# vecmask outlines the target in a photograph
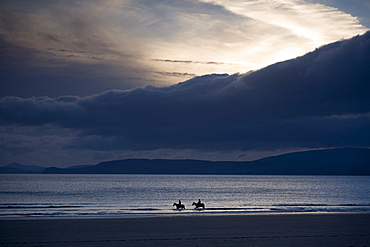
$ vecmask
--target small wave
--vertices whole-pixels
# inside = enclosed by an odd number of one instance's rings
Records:
[[[274,204],[271,206],[280,207],[344,207],[342,206],[349,207],[370,207],[370,204],[316,204],[306,203],[308,204],[302,203],[293,204],[295,203],[291,204]]]
[[[138,211],[156,211],[161,209],[151,208],[138,208],[136,209],[131,209],[129,210]]]
[[[271,206],[282,207],[308,207],[321,206],[319,207],[328,206],[332,206],[334,205],[322,204],[309,204],[311,203],[306,204],[302,203],[303,204],[274,204]]]
[[[233,208],[232,207],[228,207],[222,208],[224,207],[220,207],[218,208],[205,208],[206,210],[225,211],[235,211],[240,210],[238,211],[245,210],[262,210],[266,208],[257,207],[255,208],[252,207],[244,208],[237,207]]]
[[[47,213],[36,212],[32,213],[14,213],[15,216],[44,216],[48,217],[53,216],[59,216],[68,215],[68,214],[60,212],[56,213]]]
[[[78,208],[83,206],[65,205],[48,205],[44,206],[30,205],[24,205],[20,206],[16,205],[9,205],[7,206],[0,206],[0,209],[39,209],[56,208]]]

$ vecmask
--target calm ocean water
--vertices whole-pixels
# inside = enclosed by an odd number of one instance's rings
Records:
[[[45,217],[105,216],[132,217],[145,215],[186,214],[213,214],[287,212],[370,212],[370,177],[366,176],[244,176],[182,175],[57,175],[1,174],[0,179],[0,218]],[[195,210],[191,204],[199,199],[205,203],[206,208],[202,210]],[[186,210],[177,210],[172,205],[180,199],[186,205]]]

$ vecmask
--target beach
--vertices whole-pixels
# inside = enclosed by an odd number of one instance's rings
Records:
[[[192,216],[176,216],[129,218],[69,218],[39,219],[35,218],[21,219],[0,219],[0,246],[138,246],[337,246],[370,246],[370,214],[361,213],[307,214],[266,214],[207,216],[200,215]]]

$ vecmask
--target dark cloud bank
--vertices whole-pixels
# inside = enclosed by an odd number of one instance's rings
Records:
[[[47,124],[76,131],[79,137],[72,140],[66,148],[117,150],[150,150],[163,148],[211,150],[268,150],[290,148],[311,148],[353,146],[370,147],[370,32],[351,39],[330,44],[298,58],[275,64],[258,71],[241,74],[205,75],[168,87],[157,87],[149,86],[128,91],[114,90],[86,97],[68,96],[54,98],[44,97],[23,98],[15,97],[4,97],[0,99],[1,125],[6,126],[10,125],[41,126]]]

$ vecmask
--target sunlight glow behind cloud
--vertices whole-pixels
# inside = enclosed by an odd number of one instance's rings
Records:
[[[276,49],[277,56],[272,52],[271,54],[273,58],[267,62],[269,64],[298,56],[306,52],[328,43],[338,40],[351,37],[357,34],[363,33],[367,30],[359,23],[358,19],[337,9],[320,4],[314,4],[299,0],[283,0],[271,1],[265,0],[243,1],[209,0],[202,1],[220,5],[238,15],[260,21],[257,25],[262,23],[272,25],[268,32],[274,34],[273,29],[279,29],[279,34],[274,37],[274,44],[266,45],[266,49],[276,46],[281,49]],[[255,63],[256,67],[265,65],[262,58]]]
[[[358,19],[337,9],[320,4],[309,3],[302,0],[289,0],[269,1],[265,0],[243,1],[210,0],[192,1],[179,0],[169,1],[160,0],[154,1],[113,0],[109,1],[62,1],[44,2],[43,1],[3,1],[0,18],[0,33],[5,44],[5,54],[9,62],[18,67],[22,65],[33,69],[48,68],[45,73],[56,73],[104,80],[108,88],[127,89],[147,84],[158,85],[168,85],[177,83],[198,75],[214,73],[240,73],[261,68],[270,64],[302,55],[322,45],[366,32],[366,28],[360,25]],[[95,87],[104,89],[102,82]]]

